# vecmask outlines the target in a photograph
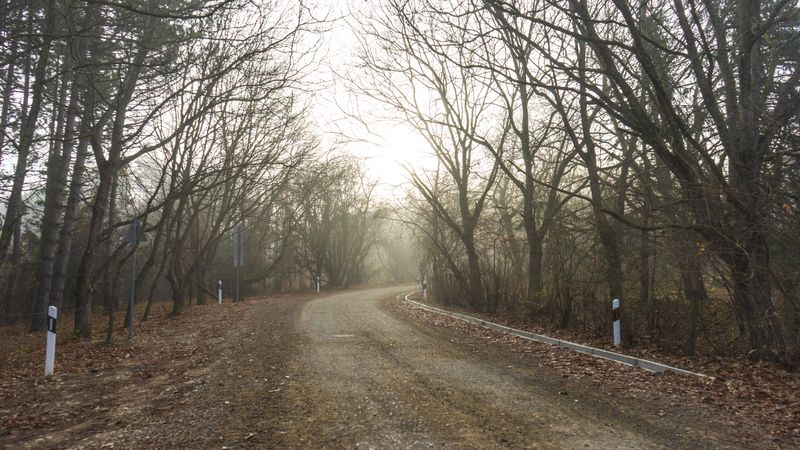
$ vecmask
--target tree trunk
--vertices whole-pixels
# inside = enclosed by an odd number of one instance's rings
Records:
[[[785,286],[785,302],[783,315],[784,331],[786,346],[786,356],[785,360],[796,365],[800,360],[800,302],[798,302],[798,294],[796,282],[790,277],[786,277]]]
[[[623,279],[622,263],[617,234],[611,229],[609,224],[605,224],[605,226],[601,226],[599,232],[601,244],[605,254],[605,259],[607,267],[607,278],[609,290],[609,299],[623,299]]]
[[[67,289],[66,282],[68,277],[69,265],[72,247],[72,236],[76,226],[79,206],[81,199],[83,177],[85,170],[85,161],[88,154],[88,127],[81,126],[82,130],[72,171],[72,175],[62,224],[58,239],[58,247],[54,263],[51,294],[51,304],[55,305],[60,311],[65,304],[64,300]]]
[[[55,15],[52,4],[45,4],[45,20],[41,45],[39,49],[38,59],[33,73],[34,79],[31,91],[31,101],[30,108],[23,118],[20,131],[17,162],[13,178],[12,188],[7,203],[5,218],[0,235],[0,267],[5,260],[10,243],[16,227],[23,217],[22,193],[28,168],[28,160],[31,150],[44,95],[45,85],[51,45],[54,33]]]
[[[91,337],[92,331],[92,299],[94,287],[90,285],[96,259],[95,254],[101,236],[102,228],[108,205],[111,187],[113,180],[113,169],[107,161],[98,168],[100,173],[100,179],[97,192],[92,207],[92,214],[87,242],[79,267],[76,282],[75,293],[76,301],[75,330],[78,335],[85,338]]]
[[[103,294],[104,300],[107,306],[109,319],[108,330],[105,343],[110,344],[113,339],[113,331],[115,315],[119,300],[119,263],[114,256],[114,248],[115,240],[109,236],[104,243],[104,254],[106,263],[102,268],[104,281],[103,282]],[[118,179],[115,175],[109,197],[108,217],[106,229],[111,230],[115,227],[117,220],[117,205]]]
[[[205,305],[209,297],[205,283],[209,280],[208,271],[208,264],[200,264],[196,272],[197,294],[197,305]]]
[[[603,203],[598,172],[593,145],[582,155],[587,167],[589,179],[593,213],[601,245],[605,254],[606,269],[609,292],[607,300],[618,299],[623,300],[623,281],[622,262],[619,247],[619,236],[616,228],[610,224],[603,210]]]
[[[173,316],[180,314],[185,305],[185,287],[182,280],[181,280],[173,274],[171,273],[167,275],[167,279],[171,287],[173,295],[173,308],[171,312]]]
[[[154,302],[155,291],[158,285],[158,282],[161,278],[165,270],[167,263],[168,259],[166,255],[160,258],[160,263],[155,275],[153,278],[148,294],[148,298],[142,318],[142,323],[148,320],[151,309]],[[158,248],[154,245],[154,252]]]
[[[91,293],[90,278],[93,274],[95,262],[94,247],[100,243],[102,224],[108,207],[111,188],[122,163],[122,153],[125,140],[124,132],[128,107],[137,84],[146,58],[149,52],[154,30],[155,16],[147,15],[147,23],[139,40],[139,47],[123,79],[120,87],[114,99],[114,119],[111,129],[111,136],[107,159],[97,137],[92,143],[93,152],[97,161],[99,176],[99,182],[96,197],[92,207],[92,216],[87,245],[80,264],[76,285],[77,306],[75,319],[77,332],[83,337],[91,337]],[[93,126],[97,133],[103,124],[99,123]],[[111,116],[106,115],[105,120]]]
[[[5,152],[6,136],[6,132],[9,122],[12,93],[14,89],[15,75],[15,67],[17,56],[17,41],[13,39],[10,45],[7,63],[8,67],[5,75],[2,102],[2,108],[0,111],[0,163],[2,163],[2,159]]]
[[[532,232],[528,232],[529,252],[528,283],[527,300],[532,307],[539,311],[543,310],[542,287],[542,272],[543,250],[543,244],[544,236],[532,229]]]
[[[639,254],[639,300],[641,307],[646,308],[648,320],[649,328],[652,328],[652,319],[653,315],[651,301],[651,271],[652,273],[651,263],[650,232],[643,230],[640,231]]]
[[[97,90],[89,87],[95,86],[96,75],[93,66],[97,59],[97,43],[100,38],[90,34],[79,45],[81,56],[85,53],[83,49],[84,43],[88,52],[88,67],[76,75],[76,82],[85,89],[83,103],[75,106],[82,106],[82,112],[80,116],[80,123],[78,144],[65,208],[63,221],[59,235],[59,243],[54,265],[51,303],[60,309],[64,305],[67,289],[66,285],[71,254],[72,236],[76,226],[80,204],[82,200],[83,178],[86,168],[85,162],[89,152],[90,139],[93,132],[93,126],[98,125],[93,123],[96,104]],[[92,29],[96,32],[99,12],[98,8],[89,8],[82,22],[87,30]],[[81,300],[76,296],[76,311]],[[75,292],[79,292],[76,285]]]
[[[597,163],[597,150],[592,134],[592,122],[589,111],[589,99],[586,93],[585,65],[586,59],[584,42],[579,42],[578,47],[581,82],[579,101],[579,106],[581,121],[581,131],[584,147],[580,154],[586,167],[591,197],[591,204],[600,242],[605,254],[607,281],[609,289],[609,296],[606,301],[610,302],[614,299],[620,299],[622,313],[624,311],[622,263],[619,248],[620,243],[618,229],[609,222],[606,216],[600,181],[600,175]],[[624,196],[627,183],[627,165],[623,164],[616,191],[617,196],[616,213],[621,216],[624,212]],[[622,324],[623,328],[622,333],[623,343],[627,340],[625,330],[627,320],[623,319]],[[626,149],[628,154],[624,160],[629,163],[630,149]]]
[[[74,124],[77,116],[78,86],[74,84],[71,88],[71,93],[65,119],[64,108],[60,108],[58,122],[64,122],[63,133],[58,124],[57,141],[48,161],[45,201],[41,228],[40,255],[36,270],[37,280],[35,295],[32,309],[31,332],[41,331],[45,325],[45,306],[50,302],[56,256],[58,249],[59,228],[64,208],[64,192],[66,185],[70,163],[74,146]],[[62,87],[61,104],[65,104],[67,90],[72,78],[72,68],[70,62],[65,62],[66,71]]]
[[[482,281],[479,259],[474,242],[474,236],[465,236],[464,242],[466,249],[468,268],[469,291],[467,294],[467,298],[470,305],[475,311],[484,311],[486,306],[486,299]]]
[[[10,268],[6,288],[6,299],[11,310],[10,306],[15,300],[18,301],[18,297],[20,273],[20,265],[22,257],[21,252],[21,224],[18,222],[14,229],[13,238],[13,243],[11,251]]]
[[[525,270],[524,265],[524,251],[520,242],[517,238],[513,230],[513,225],[511,222],[511,214],[504,214],[505,219],[503,225],[505,237],[508,242],[512,262],[513,266],[512,271],[514,278],[514,287],[516,291],[517,285],[524,277]]]
[[[681,261],[681,276],[685,295],[689,301],[690,307],[688,321],[689,326],[685,348],[685,352],[689,355],[694,355],[696,350],[696,342],[697,334],[700,318],[700,306],[709,299],[703,280],[703,266],[702,257],[695,244],[694,248],[690,247],[685,249],[686,254]]]
[[[759,359],[774,359],[783,352],[783,337],[780,331],[782,326],[772,301],[769,268],[769,255],[765,233],[754,231],[752,237],[740,247],[730,250],[729,264],[733,283],[733,299],[744,320],[753,356]]]

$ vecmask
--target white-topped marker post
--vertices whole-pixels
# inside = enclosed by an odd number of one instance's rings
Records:
[[[613,346],[619,347],[621,343],[621,329],[620,322],[621,318],[620,309],[620,300],[615,298],[612,302],[613,318]]]
[[[54,372],[55,351],[56,341],[57,308],[54,306],[49,306],[48,311],[48,318],[47,325],[48,329],[47,334],[46,348],[45,365],[45,376],[51,376]]]
[[[320,291],[320,277],[318,274],[316,277],[316,292],[319,293]]]
[[[223,284],[222,280],[218,280],[218,303],[221,304],[223,303]]]

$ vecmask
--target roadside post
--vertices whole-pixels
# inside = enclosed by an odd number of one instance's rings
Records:
[[[222,280],[218,280],[218,303],[221,304],[223,303],[223,284]]]
[[[320,291],[320,276],[318,275],[316,275],[316,292],[319,293]]]
[[[53,375],[54,371],[56,336],[57,308],[54,306],[49,306],[48,310],[46,351],[45,360],[45,376]]]
[[[422,285],[422,289],[424,301],[428,299],[427,286],[427,278],[426,274],[423,278]]]
[[[240,302],[240,272],[243,261],[243,228],[241,222],[234,227],[234,265],[236,269],[235,301],[236,302]]]
[[[130,341],[133,337],[133,330],[135,310],[136,275],[136,268],[137,264],[136,259],[137,250],[140,239],[141,225],[141,221],[138,217],[133,220],[129,233],[128,239],[132,246],[131,265],[131,278],[130,295],[128,309],[128,318],[127,322],[128,334],[128,338]]]
[[[619,347],[621,343],[621,331],[620,322],[621,318],[620,309],[620,300],[615,298],[612,302],[613,320],[613,346]]]

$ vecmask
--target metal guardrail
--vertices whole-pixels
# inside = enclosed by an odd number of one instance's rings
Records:
[[[554,338],[547,336],[513,328],[470,316],[441,309],[411,300],[407,297],[417,291],[413,291],[407,294],[401,294],[403,300],[412,305],[431,312],[447,316],[493,330],[509,333],[523,338],[569,349],[601,358],[659,373],[667,371],[683,375],[689,375],[709,379],[715,379],[713,377],[651,361],[601,349]]]

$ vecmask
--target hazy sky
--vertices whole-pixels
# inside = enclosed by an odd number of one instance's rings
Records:
[[[335,19],[324,37],[325,49],[322,53],[324,60],[319,76],[323,81],[321,90],[315,97],[312,105],[314,118],[323,133],[323,138],[328,144],[337,141],[342,142],[341,150],[362,158],[371,178],[380,182],[380,196],[384,198],[403,195],[403,185],[408,179],[405,164],[417,167],[430,166],[433,160],[427,142],[411,127],[398,120],[376,120],[376,116],[387,117],[400,116],[384,106],[364,98],[355,98],[348,92],[346,84],[337,74],[346,73],[353,75],[355,69],[352,65],[357,53],[358,43],[348,22],[352,22],[350,12],[357,8],[368,8],[375,3],[368,1],[352,1],[318,0],[316,10],[320,15],[330,10],[330,17]]]

